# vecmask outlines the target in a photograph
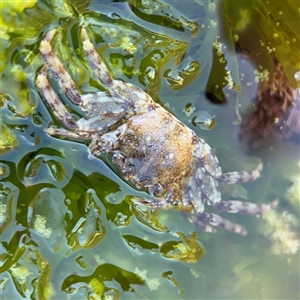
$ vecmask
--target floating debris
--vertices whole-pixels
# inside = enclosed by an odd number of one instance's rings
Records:
[[[285,254],[291,255],[292,254],[297,254],[299,250],[300,242],[299,237],[295,229],[298,224],[296,217],[292,214],[286,211],[280,213],[273,210],[262,217],[265,222],[264,231],[264,235],[269,238],[272,243],[271,247],[271,251],[276,255]]]
[[[139,277],[145,281],[148,287],[151,291],[157,290],[161,283],[158,277],[152,278],[148,278],[147,274],[148,272],[148,270],[147,269],[141,270],[137,267],[136,266],[134,273],[139,276]]]
[[[169,87],[174,90],[179,90],[185,88],[196,80],[200,74],[200,70],[201,71],[199,62],[195,61],[191,61],[186,69],[182,69],[181,71],[175,72],[175,76],[173,75],[172,74],[173,70],[169,69],[168,69],[164,72],[164,76],[168,82],[169,83]]]
[[[290,83],[281,65],[275,57],[274,59],[275,68],[273,73],[269,75],[264,72],[257,75],[257,79],[262,82],[258,90],[254,101],[255,111],[252,115],[244,120],[242,124],[242,141],[256,149],[265,143],[265,139],[271,136],[280,140],[291,140],[295,142],[300,142],[300,93],[298,87],[296,90]],[[296,80],[300,77],[297,71],[295,75]]]
[[[205,253],[205,249],[201,243],[197,239],[197,234],[194,232],[190,234],[190,237],[186,237],[182,232],[176,232],[175,236],[179,237],[180,241],[170,241],[166,242],[161,246],[160,251],[163,257],[170,259],[172,259],[189,263],[194,263],[198,261],[203,257]]]
[[[199,115],[192,120],[193,125],[198,126],[203,130],[210,130],[214,129],[217,123],[216,122],[215,117],[210,115],[208,112],[204,111],[200,111],[196,114]]]
[[[197,108],[190,103],[188,103],[187,105],[186,103],[184,110],[183,110],[185,113],[187,117],[191,116],[194,112],[196,109]]]

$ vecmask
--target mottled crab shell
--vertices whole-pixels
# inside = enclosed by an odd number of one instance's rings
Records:
[[[117,143],[117,149],[126,157],[126,165],[134,167],[134,172],[129,172],[125,169],[123,173],[126,179],[129,179],[133,184],[143,187],[150,187],[155,197],[161,194],[160,190],[164,190],[172,188],[173,184],[178,184],[181,178],[187,175],[194,162],[192,156],[194,147],[193,143],[194,133],[159,106],[158,107],[145,114],[133,116],[127,121],[127,128],[123,136]]]

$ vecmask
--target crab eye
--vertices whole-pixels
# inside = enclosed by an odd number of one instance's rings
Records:
[[[148,180],[146,179],[141,179],[143,180],[139,180],[134,183],[137,188],[140,189],[146,187],[147,185]]]
[[[165,188],[159,183],[157,184],[156,184],[150,187],[149,190],[150,194],[151,194],[156,197],[162,196],[164,194],[165,190]]]
[[[119,153],[117,152],[116,152],[112,154],[111,159],[112,163],[117,165],[122,163],[123,165],[125,162],[125,157]]]
[[[130,165],[126,167],[123,172],[124,176],[128,179],[132,178],[134,176],[135,170],[134,166],[132,165]]]

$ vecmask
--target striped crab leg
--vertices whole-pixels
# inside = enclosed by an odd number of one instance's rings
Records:
[[[58,81],[60,87],[69,99],[73,104],[78,105],[81,103],[81,96],[73,80],[66,70],[58,57],[53,50],[51,43],[56,33],[56,29],[53,29],[47,32],[41,43],[40,47],[40,51],[49,69],[53,74]]]

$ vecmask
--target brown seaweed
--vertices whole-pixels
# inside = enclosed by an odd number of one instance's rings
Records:
[[[272,137],[279,140],[287,140],[299,143],[300,133],[300,94],[298,89],[295,89],[289,81],[284,71],[282,66],[278,60],[274,57],[274,71],[267,79],[261,83],[256,94],[254,101],[255,110],[253,114],[243,120],[241,138],[244,143],[254,148],[258,148],[264,144],[267,138]]]

